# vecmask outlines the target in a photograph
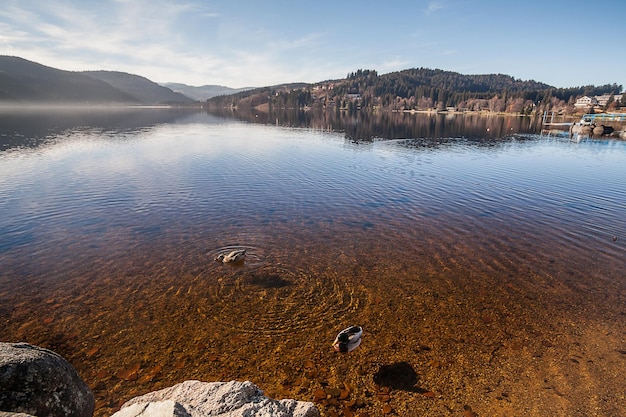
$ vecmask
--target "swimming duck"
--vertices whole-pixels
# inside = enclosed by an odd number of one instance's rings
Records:
[[[215,260],[224,263],[234,263],[238,262],[243,261],[246,255],[246,250],[236,250],[226,254],[221,254],[216,257]]]
[[[332,346],[335,350],[339,352],[349,352],[357,348],[361,344],[362,338],[361,338],[363,331],[362,327],[358,326],[352,326],[345,329],[340,332],[335,339]]]

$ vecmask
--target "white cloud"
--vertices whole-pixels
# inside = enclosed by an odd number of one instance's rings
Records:
[[[423,2],[408,2],[403,7],[403,16],[398,16],[398,8],[363,8],[357,14],[347,2],[333,4],[333,13],[328,13],[326,8],[302,3],[251,2],[244,8],[237,2],[212,2],[196,0],[3,0],[0,9],[0,54],[18,56],[49,66],[67,70],[117,70],[141,75],[158,82],[174,81],[197,85],[218,84],[234,87],[260,86],[293,81],[315,81],[342,76],[359,68],[369,68],[384,72],[416,66],[447,69],[464,65],[491,69],[477,39],[484,37],[484,28],[477,27],[470,15],[488,15],[495,25],[488,30],[505,35],[494,40],[493,48],[500,50],[501,71],[523,78],[539,78],[536,65],[521,66],[515,49],[500,48],[500,44],[519,44],[519,34],[507,30],[508,3],[488,8],[479,2],[457,2],[453,8],[449,0],[430,0]],[[613,65],[591,73],[582,67],[568,72],[572,85],[620,81],[623,58],[611,51],[619,50],[619,38],[613,37],[592,45],[612,57]],[[571,45],[587,45],[593,39],[573,31]],[[524,39],[529,45],[541,36],[541,32],[529,31]],[[552,67],[542,77],[554,77]],[[409,33],[398,31],[398,27],[409,28]]]
[[[384,73],[391,72],[403,69],[405,69],[410,65],[408,60],[399,57],[395,57],[394,59],[380,63],[381,64],[372,66],[374,68],[378,68],[380,73]]]
[[[180,21],[184,19],[186,13],[199,13],[214,20],[217,16],[195,5],[171,4],[166,1],[118,1],[98,4],[106,10],[72,7],[62,2],[49,1],[27,8],[31,2],[22,2],[18,8],[15,2],[0,10],[0,27],[3,33],[0,42],[3,46],[3,53],[20,56],[51,66],[67,70],[112,69],[135,73],[146,69],[149,74],[139,73],[148,76],[162,78],[174,70],[180,74],[184,71],[194,72],[203,69],[219,66],[220,60],[203,51],[203,59],[197,58],[200,54],[181,36]]]
[[[273,34],[267,33],[262,40],[268,47],[246,50],[249,45],[242,43],[239,48],[228,48],[218,42],[184,37],[183,25],[192,19],[210,19],[214,25],[221,17],[200,4],[173,4],[165,0],[116,0],[98,3],[98,7],[73,7],[61,1],[50,1],[35,5],[27,1],[21,3],[13,2],[0,11],[1,42],[3,53],[18,56],[60,69],[77,71],[99,69],[116,70],[138,74],[159,82],[178,81],[196,85],[216,83],[236,87],[266,85],[268,77],[277,83],[291,79],[294,74],[281,66],[280,52],[314,46],[320,34],[304,34],[300,38],[277,41]],[[241,80],[245,80],[246,85],[241,85]]]
[[[324,33],[311,33],[300,37],[292,39],[282,39],[277,41],[275,40],[270,43],[270,49],[274,49],[278,52],[279,51],[284,51],[303,48],[307,48],[318,47],[320,39],[324,37]]]
[[[334,45],[329,32],[316,30],[310,31],[305,27],[296,35],[281,32],[281,28],[250,25],[234,16],[226,17],[202,3],[173,3],[166,0],[113,0],[94,2],[89,1],[72,3],[61,0],[49,0],[42,3],[26,0],[8,0],[8,4],[0,10],[0,42],[3,54],[14,55],[60,69],[75,71],[105,69],[139,74],[157,82],[173,81],[196,85],[219,84],[234,87],[260,86],[295,81],[315,82],[333,75],[345,76],[346,57],[334,58],[328,52]]]
[[[435,12],[445,7],[441,1],[433,1],[429,2],[426,10],[426,14],[430,14]]]

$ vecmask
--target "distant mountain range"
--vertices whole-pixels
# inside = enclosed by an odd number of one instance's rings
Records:
[[[101,102],[140,103],[140,100],[102,81],[90,77],[85,74],[63,71],[45,66],[16,57],[0,56],[0,101],[19,102],[57,102],[70,103]]]
[[[136,75],[121,72],[105,71],[87,71],[79,73],[88,76],[96,80],[100,80],[125,93],[128,94],[143,104],[155,104],[190,103],[196,100],[177,92],[175,92],[168,88],[151,81],[149,79]]]
[[[182,94],[197,101],[204,101],[217,96],[230,95],[253,89],[254,88],[241,88],[237,89],[216,85],[206,85],[197,87],[179,83],[164,83],[162,85],[174,91]]]
[[[236,89],[213,85],[194,87],[188,85],[171,83],[160,85],[142,76],[112,71],[93,71],[75,72],[59,70],[17,57],[0,56],[0,103],[109,104],[124,104],[145,105],[172,104],[192,106],[207,102],[210,107],[247,107],[270,106],[274,108],[322,108],[333,107],[338,109],[377,108],[403,109],[444,108],[483,109],[487,106],[493,111],[530,112],[539,103],[546,105],[556,100],[567,103],[577,96],[620,93],[622,85],[588,86],[560,89],[535,81],[523,81],[503,74],[467,75],[436,69],[416,68],[379,75],[375,70],[359,70],[343,79],[323,81],[314,84],[293,83],[257,88]]]
[[[168,104],[191,105],[219,96],[226,96],[251,90],[253,88],[241,88],[237,89],[216,85],[192,86],[180,83],[166,83],[160,85],[142,76],[114,71],[91,71],[75,72],[60,70],[14,56],[0,56],[0,102],[9,103],[100,104],[118,104],[149,105]]]
[[[93,71],[77,72],[65,71],[49,67],[17,57],[5,56],[0,56],[0,102],[21,103],[90,104],[133,104],[140,105],[173,104],[192,105],[195,100],[151,81],[141,76],[119,72],[107,71]]]

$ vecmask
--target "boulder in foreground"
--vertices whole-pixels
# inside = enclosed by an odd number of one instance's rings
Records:
[[[275,400],[265,397],[260,389],[249,381],[243,382],[235,381],[210,383],[198,381],[186,381],[176,385],[138,397],[132,399],[124,404],[121,410],[115,413],[112,417],[252,417],[319,417],[319,412],[313,403],[296,401],[292,399],[280,400]]]
[[[94,396],[72,365],[59,355],[52,351],[25,343],[8,343],[0,342],[0,411],[29,414],[41,417],[91,417],[94,410]]]

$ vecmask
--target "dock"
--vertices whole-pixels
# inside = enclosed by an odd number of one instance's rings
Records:
[[[584,114],[580,120],[587,122],[591,124],[596,124],[599,122],[614,122],[621,123],[626,122],[626,113],[592,113],[590,114]],[[555,117],[564,117],[553,114],[554,112],[551,113],[548,121],[548,113],[546,110],[543,115],[542,122],[543,126],[572,126],[575,122],[555,122]]]
[[[601,121],[606,122],[606,121],[615,122],[626,122],[626,113],[600,113],[596,114],[584,114],[581,118],[585,120],[589,119],[593,123]]]
[[[556,122],[555,118],[563,120],[564,116],[555,115],[553,111],[549,117],[547,111],[543,113],[542,124],[542,131],[554,132],[563,131],[568,131],[570,135],[580,135],[599,136],[608,135],[626,139],[626,113],[597,113],[584,114],[578,122]]]
[[[542,119],[542,124],[543,126],[548,128],[553,127],[568,127],[572,126],[575,122],[555,122],[555,114],[553,111],[550,116],[550,120],[548,122],[548,112],[544,111]],[[556,115],[556,117],[558,117],[562,118],[564,116],[560,116]]]

